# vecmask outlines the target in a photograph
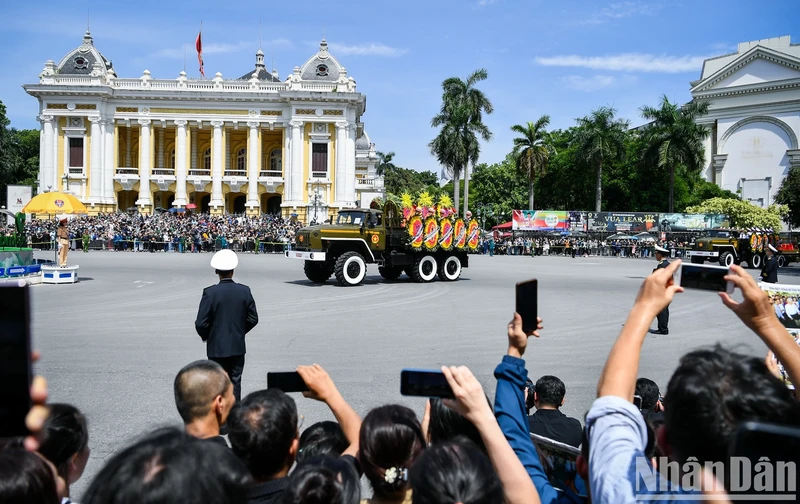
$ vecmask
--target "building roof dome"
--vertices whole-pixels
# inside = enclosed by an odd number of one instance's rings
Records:
[[[320,44],[320,48],[316,55],[312,56],[301,68],[301,79],[308,81],[338,81],[341,75],[345,74],[344,69],[335,57],[329,53],[327,41],[323,38]]]
[[[95,64],[98,62],[104,75],[108,70],[113,70],[113,64],[103,56],[94,45],[92,37],[88,29],[84,35],[82,44],[68,53],[60,62],[57,67],[57,73],[64,75],[88,75],[93,73]]]
[[[355,150],[369,150],[371,146],[371,142],[369,136],[364,128],[360,137],[356,140],[355,145]]]
[[[264,58],[264,53],[260,48],[256,53],[256,59],[255,68],[238,79],[239,80],[250,80],[255,76],[259,81],[276,82],[281,82],[277,72],[273,69],[271,73],[266,70]]]

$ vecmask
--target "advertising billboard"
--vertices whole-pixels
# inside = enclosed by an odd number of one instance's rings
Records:
[[[14,214],[21,212],[24,207],[32,198],[32,186],[14,185],[9,185],[7,188],[7,209]],[[9,224],[13,224],[13,219],[9,216],[7,218]]]
[[[569,228],[569,212],[565,211],[548,211],[514,210],[512,216],[512,229],[520,231],[567,231]]]
[[[619,232],[632,233],[646,232],[658,227],[658,214],[654,213],[634,212],[587,212],[586,216],[587,226],[587,231],[594,232],[604,232],[615,233]]]
[[[661,232],[676,232],[699,231],[715,228],[719,228],[730,227],[730,220],[727,215],[719,214],[693,214],[671,213],[663,213],[659,215],[659,227]]]

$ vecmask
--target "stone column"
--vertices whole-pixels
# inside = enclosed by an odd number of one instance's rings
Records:
[[[346,173],[345,177],[346,183],[346,191],[344,196],[345,200],[348,204],[353,205],[356,199],[355,180],[356,175],[355,158],[355,142],[356,126],[354,123],[350,123],[347,128],[346,151]],[[360,202],[362,207],[365,206],[364,202]],[[369,207],[369,202],[366,202],[366,206]]]
[[[176,196],[173,204],[176,207],[184,207],[187,203],[186,180],[187,176],[186,157],[186,145],[187,135],[186,126],[189,121],[179,119],[174,121],[176,128],[175,168],[176,174]]]
[[[138,122],[140,126],[139,147],[139,171],[140,181],[139,198],[135,204],[139,206],[147,206],[151,205],[150,179],[151,144],[151,132],[150,127],[151,121],[148,119],[139,119]]]
[[[211,124],[213,128],[212,145],[212,164],[211,168],[212,184],[212,193],[210,201],[210,206],[215,207],[222,207],[224,203],[222,197],[222,181],[223,159],[222,133],[223,121],[212,121]]]
[[[336,142],[335,147],[336,151],[335,174],[335,189],[334,204],[338,206],[343,205],[346,200],[345,196],[347,188],[346,178],[347,174],[346,139],[348,123],[345,121],[336,122]]]
[[[225,154],[224,173],[227,174],[231,169],[231,143],[229,134],[224,130],[224,146]]]
[[[131,150],[132,134],[132,130],[129,124],[126,128],[126,143],[125,162],[124,166],[130,168],[132,164],[132,154]]]
[[[101,137],[100,116],[89,116],[88,119],[91,124],[90,143],[91,141],[91,155],[89,171],[83,175],[89,178],[90,192],[89,203],[94,205],[100,202],[101,190],[103,186],[102,159],[102,149],[103,141]]]
[[[193,170],[197,169],[198,165],[198,146],[199,140],[198,136],[199,134],[199,130],[191,129],[191,143],[190,147],[191,149],[191,164],[190,169]]]
[[[50,115],[40,115],[39,119],[42,125],[43,147],[43,157],[40,164],[40,169],[42,173],[40,191],[43,192],[57,189],[55,181],[56,169],[54,158],[55,152],[54,145],[55,141],[54,128],[54,116]]]
[[[166,168],[165,161],[165,157],[164,148],[165,150],[164,141],[165,131],[163,128],[159,128],[157,136],[157,164],[156,168],[162,169]]]
[[[115,151],[114,147],[115,137],[115,125],[113,119],[106,119],[103,124],[105,131],[103,136],[105,141],[105,153],[103,158],[104,164],[104,185],[103,196],[105,204],[113,205],[116,199],[114,189],[114,179]]]
[[[292,128],[292,137],[291,144],[292,148],[291,165],[291,189],[289,199],[293,202],[302,202],[302,184],[303,168],[302,164],[303,158],[303,137],[302,133],[303,121],[291,121],[290,124]]]
[[[260,123],[255,121],[251,121],[247,123],[248,128],[248,155],[249,159],[248,188],[246,207],[254,208],[259,206],[258,195],[258,184],[259,166],[261,158],[261,151],[259,147],[258,130]]]

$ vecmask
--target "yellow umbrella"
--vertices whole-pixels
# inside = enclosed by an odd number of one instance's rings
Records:
[[[25,206],[22,210],[23,213],[44,214],[52,215],[59,214],[86,214],[87,210],[85,206],[79,199],[72,195],[59,192],[46,192],[33,197]]]

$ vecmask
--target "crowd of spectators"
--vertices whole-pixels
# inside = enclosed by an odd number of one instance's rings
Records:
[[[338,389],[330,375],[318,364],[296,368],[309,390],[302,395],[326,404],[335,420],[304,427],[295,398],[277,389],[258,390],[236,402],[231,381],[222,367],[211,361],[195,361],[179,371],[174,380],[174,398],[184,429],[158,429],[110,457],[80,499],[84,504],[163,503],[280,503],[293,504],[420,503],[632,503],[643,500],[695,501],[705,497],[724,503],[731,488],[732,448],[739,427],[746,422],[766,422],[800,430],[800,401],[762,360],[717,346],[686,352],[662,394],[654,381],[637,376],[644,342],[653,318],[683,290],[671,282],[680,260],[665,268],[657,270],[643,282],[619,336],[610,351],[597,384],[597,397],[582,423],[559,412],[566,395],[566,385],[554,375],[529,380],[527,367],[536,368],[535,342],[543,328],[525,334],[518,313],[507,326],[508,349],[493,372],[497,382],[493,403],[469,368],[444,366],[441,370],[452,391],[452,399],[430,399],[421,420],[410,408],[395,404],[376,407],[361,418]],[[30,393],[34,405],[26,420],[31,436],[9,441],[0,450],[0,503],[56,504],[70,501],[70,486],[81,477],[88,457],[91,425],[76,408],[63,404],[48,404],[45,379],[36,376]],[[767,293],[739,266],[732,266],[729,278],[741,292],[741,302],[722,292],[720,299],[782,363],[793,383],[800,383],[800,350],[777,318]],[[580,448],[574,485],[557,488],[546,467],[552,457],[540,458],[530,432]],[[796,465],[793,473],[745,476],[779,481],[796,494]],[[779,436],[755,448],[772,454],[784,441]],[[533,355],[527,363],[523,358],[530,345]],[[695,465],[701,469],[690,478],[687,474]],[[370,486],[362,493],[361,476]],[[755,489],[769,492],[769,484]],[[800,453],[789,454],[796,463]]]
[[[664,240],[655,235],[633,239],[615,239],[608,236],[587,237],[565,236],[556,237],[538,236],[493,236],[491,234],[482,238],[479,248],[479,253],[494,255],[532,255],[537,256],[564,255],[573,257],[604,256],[639,258],[653,257],[653,250],[656,245],[675,251],[675,257],[683,257],[686,248],[690,248],[694,243],[695,236],[690,234],[670,235]]]
[[[279,215],[264,215],[257,217],[238,215],[213,216],[208,214],[166,212],[146,215],[119,212],[94,216],[76,216],[70,219],[68,227],[73,248],[82,248],[85,242],[90,249],[99,249],[123,251],[144,251],[195,252],[212,251],[230,247],[242,251],[282,251],[283,244],[293,241],[295,232],[303,225],[295,219],[284,218]],[[35,219],[28,222],[25,227],[29,243],[36,248],[47,249],[52,246],[52,238],[56,225],[56,221]]]

